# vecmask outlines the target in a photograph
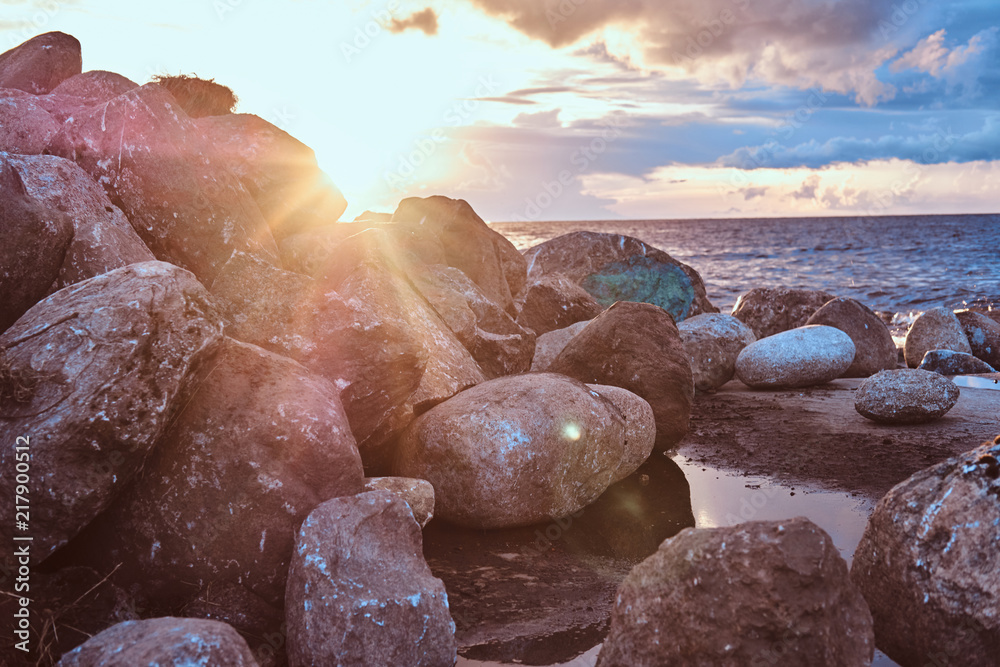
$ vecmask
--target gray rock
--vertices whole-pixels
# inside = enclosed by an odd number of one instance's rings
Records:
[[[930,350],[924,356],[917,369],[929,371],[944,375],[982,374],[997,372],[992,366],[972,355],[946,350]]]
[[[172,665],[178,667],[189,665],[211,665],[215,667],[257,667],[258,665],[244,639],[232,627],[217,621],[199,619],[166,617],[137,621],[127,621],[113,626],[96,635],[69,653],[65,654],[58,663],[59,667],[135,667],[139,665]]]
[[[942,349],[971,354],[972,352],[969,341],[959,320],[951,310],[939,307],[928,310],[917,317],[907,332],[904,344],[904,351],[907,367],[916,368],[928,351]]]
[[[407,504],[389,491],[376,491],[325,502],[314,510],[301,526],[289,575],[285,606],[288,630],[288,654],[291,667],[310,667],[314,665],[373,665],[452,666],[456,660],[455,625],[449,612],[448,597],[442,582],[433,576],[423,557],[421,532]]]
[[[864,381],[855,392],[855,407],[860,415],[877,422],[891,424],[915,424],[928,422],[942,417],[958,402],[960,389],[949,379],[926,370],[908,369],[899,369],[881,372]]]
[[[851,576],[864,594],[874,619],[877,646],[901,665],[966,665],[971,667],[995,665],[1000,646],[1000,620],[996,602],[1000,597],[1000,551],[995,547],[1000,540],[1000,465],[1000,444],[986,443],[981,447],[919,472],[895,487],[877,504],[855,553]]]
[[[55,118],[38,103],[37,98],[27,93],[12,89],[0,90],[0,150],[15,154],[32,155],[42,154],[52,139],[59,131],[60,125]]]
[[[955,313],[968,339],[973,355],[995,368],[1000,367],[1000,323],[981,313],[968,310],[962,310]]]
[[[416,288],[428,301],[440,317],[471,354],[488,379],[527,372],[530,368],[535,348],[535,333],[519,325],[497,304],[491,300],[460,269],[438,264],[434,265],[413,265],[407,268],[407,274]]]
[[[454,523],[475,528],[492,528],[520,526],[568,516],[591,503],[615,480],[633,471],[625,469],[640,457],[625,450],[625,424],[620,412],[612,403],[584,385],[567,377],[546,373],[508,377],[485,382],[463,392],[418,417],[401,437],[396,453],[394,475],[426,479],[435,487],[437,516]]]
[[[833,327],[813,325],[790,330],[761,339],[743,349],[736,360],[736,374],[739,380],[748,386],[756,388],[791,388],[812,386],[826,383],[842,376],[852,363],[855,355],[854,345],[850,337],[842,331]]]
[[[526,289],[526,293],[519,301],[518,323],[540,335],[569,326],[577,322],[593,319],[605,309],[588,292],[571,280],[560,274],[550,274],[532,280]]]
[[[47,94],[62,82],[82,71],[82,59],[80,42],[70,35],[60,32],[48,32],[34,37],[14,48],[0,54],[0,88],[13,88],[37,95]]]
[[[194,123],[207,137],[207,148],[214,160],[232,170],[241,180],[259,207],[275,238],[279,240],[295,232],[335,223],[346,210],[347,202],[342,193],[319,167],[313,150],[276,126],[252,114],[226,114],[198,118]]]
[[[383,490],[388,491],[400,497],[409,505],[415,519],[422,529],[433,518],[435,505],[435,494],[433,485],[422,479],[395,477],[379,477],[366,479],[363,486],[363,491],[372,491]]]
[[[664,541],[657,552],[634,568],[620,587],[612,613],[610,630],[596,665],[600,667],[656,667],[663,665],[719,666],[772,665],[812,667],[817,665],[860,666],[870,664],[875,650],[871,616],[860,593],[848,577],[848,568],[829,535],[809,520],[801,517],[785,521],[753,522],[725,528],[687,529]]]
[[[844,373],[844,377],[869,377],[883,370],[891,370],[898,367],[898,352],[888,327],[873,311],[854,299],[842,297],[827,302],[807,320],[806,325],[822,325],[831,326],[847,333],[851,338],[856,350],[854,361]]]
[[[732,380],[735,375],[735,366],[738,355],[745,347],[757,340],[752,331],[738,319],[729,315],[717,314],[703,314],[685,320],[678,325],[678,330],[691,365],[696,391],[712,391]]]
[[[655,418],[652,408],[649,403],[637,395],[625,389],[608,385],[590,384],[586,385],[615,405],[619,410],[625,422],[625,458],[620,471],[611,481],[615,483],[626,477],[641,466],[650,456],[654,448],[656,431]]]
[[[209,583],[238,582],[271,604],[281,605],[297,527],[315,506],[332,497],[360,493],[364,479],[361,460],[335,388],[294,361],[227,338],[209,362],[211,370],[177,416],[144,466],[143,480],[121,498],[96,522],[94,530],[107,533],[100,541],[123,567],[118,578],[140,584],[147,595],[168,606],[183,588],[179,582],[203,586]]]
[[[220,162],[206,155],[205,139],[167,91],[157,84],[148,84],[69,118],[49,146],[52,153],[75,161],[103,187],[114,204],[121,208],[140,237],[157,258],[191,270],[204,283],[209,285],[234,251],[239,250],[277,264],[279,254],[266,222],[244,185]]]
[[[33,380],[22,400],[0,401],[0,416],[6,432],[30,436],[33,490],[30,521],[34,532],[33,554],[40,560],[73,537],[103,510],[136,473],[185,399],[192,374],[222,338],[222,323],[206,291],[187,270],[159,262],[146,262],[122,268],[63,289],[35,306],[0,337],[0,347],[12,372]],[[14,497],[14,449],[0,448],[0,492]],[[0,532],[9,541],[12,527],[4,525]]]
[[[733,308],[732,315],[750,327],[759,340],[785,331],[804,326],[811,316],[835,296],[821,291],[801,290],[782,288],[754,288],[740,296]]]
[[[123,213],[111,203],[103,189],[73,162],[55,156],[39,155],[35,156],[10,156],[10,162],[20,174],[28,195],[43,205],[64,212],[73,225],[73,239],[67,250],[55,287],[59,289],[134,263],[154,261],[155,257],[138,236]]]
[[[92,70],[78,74],[64,80],[52,90],[50,94],[71,96],[79,98],[89,106],[93,106],[105,103],[125,93],[138,87],[138,84],[123,76],[114,72],[98,70]]]
[[[675,325],[669,313],[650,303],[618,302],[595,319],[582,332],[572,339],[549,366],[549,372],[564,374],[584,382],[622,387],[640,396],[652,406],[656,420],[656,449],[666,451],[675,447],[687,433],[694,391],[690,364]]]
[[[446,263],[461,270],[492,300],[512,316],[517,316],[513,297],[524,289],[526,281],[526,263],[523,257],[507,239],[487,226],[467,202],[439,196],[425,198],[409,198],[402,201],[393,215],[393,221],[419,224],[434,232],[444,249]]]
[[[536,346],[531,368],[532,372],[545,372],[551,363],[574,337],[586,328],[591,320],[585,320],[563,328],[543,334],[536,339]]]
[[[73,224],[58,210],[34,200],[28,193],[20,176],[5,154],[0,153],[0,227],[3,233],[3,242],[0,246],[0,332],[7,330],[30,308],[43,298],[56,280],[73,236]]]
[[[697,314],[719,312],[709,301],[700,275],[691,267],[677,261],[664,252],[630,236],[592,232],[576,232],[551,239],[524,252],[529,268],[529,276],[533,279],[552,274],[562,274],[585,289],[605,308],[618,301],[645,302],[662,307],[678,322]]]

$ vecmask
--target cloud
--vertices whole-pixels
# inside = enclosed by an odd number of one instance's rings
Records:
[[[552,129],[561,128],[562,124],[559,120],[561,109],[557,109],[536,113],[520,113],[513,119],[513,124],[519,127],[542,129]]]
[[[896,73],[909,69],[925,72],[936,78],[942,78],[966,63],[970,58],[981,53],[997,41],[998,27],[992,27],[973,36],[965,46],[959,46],[950,50],[944,46],[946,30],[942,29],[923,39],[911,50],[890,65],[890,71]]]
[[[769,189],[768,187],[750,187],[742,190],[744,196],[744,200],[749,201],[758,197],[764,197]]]
[[[417,12],[404,19],[393,19],[387,30],[393,33],[400,33],[409,29],[415,29],[423,31],[426,35],[431,36],[436,35],[438,31],[438,19],[437,15],[433,9],[429,7],[425,9]]]
[[[669,3],[655,0],[467,0],[489,14],[498,17],[525,34],[557,48],[573,44],[588,36],[598,38],[602,45],[583,48],[584,53],[622,63],[623,67],[644,66],[735,88],[756,80],[799,88],[819,86],[834,92],[853,94],[860,103],[871,105],[894,96],[895,88],[879,80],[875,71],[898,53],[898,47],[878,38],[878,24],[892,14],[894,0],[837,0],[817,3],[798,0],[677,0]]]
[[[850,163],[897,158],[906,159],[925,164],[953,162],[959,163],[1000,159],[1000,115],[986,116],[982,128],[958,135],[946,128],[930,129],[910,136],[886,135],[876,138],[835,137],[824,142],[814,140],[789,147],[777,143],[741,148],[717,160],[719,166],[747,169],[808,167],[815,168],[842,162]]]
[[[816,194],[821,182],[819,175],[812,175],[804,182],[799,190],[791,193],[791,196],[796,199],[804,199],[809,200],[816,199]]]

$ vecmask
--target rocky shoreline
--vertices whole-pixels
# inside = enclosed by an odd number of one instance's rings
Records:
[[[593,232],[567,234],[520,253],[463,201],[440,196],[404,199],[395,211],[342,222],[347,200],[319,169],[311,149],[257,116],[232,113],[233,93],[211,82],[172,76],[141,86],[111,72],[84,72],[80,43],[64,33],[45,33],[0,56],[0,432],[0,496],[25,507],[0,525],[4,557],[0,614],[15,621],[0,650],[7,664],[128,665],[143,663],[237,665],[454,665],[457,656],[537,664],[568,660],[603,640],[598,665],[721,664],[864,665],[879,647],[902,664],[992,664],[1000,642],[995,542],[1000,538],[997,391],[960,388],[947,376],[994,373],[1000,360],[1000,324],[996,312],[930,310],[914,322],[899,353],[883,320],[863,304],[831,294],[781,288],[754,288],[726,315],[711,304],[698,271],[634,237]],[[684,473],[667,456],[677,453],[722,468],[858,493],[878,503],[850,569],[823,528],[803,517],[697,529]]]

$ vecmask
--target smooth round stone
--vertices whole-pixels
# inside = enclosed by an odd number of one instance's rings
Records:
[[[973,353],[968,338],[958,317],[949,309],[939,307],[930,309],[916,318],[907,333],[904,344],[905,358],[908,367],[917,368],[927,351],[943,349],[969,354]]]
[[[743,349],[736,360],[736,376],[742,383],[754,388],[789,388],[804,387],[822,384],[840,377],[852,364],[855,354],[855,346],[849,335],[835,328],[819,325],[812,325],[787,331],[756,341]]]
[[[893,424],[914,424],[932,421],[943,416],[957,403],[960,393],[959,387],[946,377],[929,371],[916,369],[900,369],[881,372],[862,382],[855,394],[855,409],[864,417],[880,423]]]
[[[678,324],[678,329],[690,362],[696,391],[713,391],[730,381],[735,376],[735,363],[740,352],[748,345],[758,340],[752,330],[738,319],[730,315],[705,313],[688,319]]]

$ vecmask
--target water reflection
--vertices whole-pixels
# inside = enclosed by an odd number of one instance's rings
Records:
[[[618,585],[632,567],[656,551],[661,541],[694,524],[689,485],[678,465],[661,454],[655,454],[636,473],[609,488],[597,502],[567,519],[518,529],[485,531],[460,528],[434,519],[424,531],[424,553],[433,572],[445,582],[461,654],[470,660],[542,665],[567,663],[595,648],[606,635],[611,605]]]

